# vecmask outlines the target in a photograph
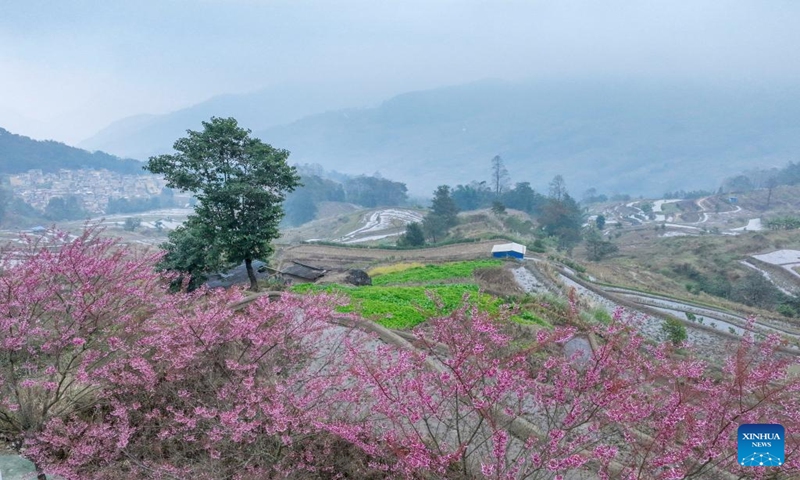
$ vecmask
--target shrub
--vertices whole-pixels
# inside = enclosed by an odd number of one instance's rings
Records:
[[[662,325],[662,331],[669,342],[676,346],[680,346],[687,340],[688,336],[686,328],[681,321],[673,318],[667,318]]]

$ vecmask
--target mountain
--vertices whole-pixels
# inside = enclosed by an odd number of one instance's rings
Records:
[[[709,88],[665,83],[535,81],[521,82],[484,81],[470,84],[402,94],[374,108],[340,110],[306,117],[290,124],[256,130],[255,134],[270,144],[291,150],[293,163],[314,163],[346,173],[371,173],[377,171],[388,178],[407,182],[411,193],[430,193],[440,183],[454,184],[489,179],[491,157],[501,154],[513,182],[529,180],[536,189],[545,189],[552,176],[562,173],[570,190],[578,196],[587,188],[596,187],[600,192],[657,195],[670,190],[716,189],[725,177],[756,166],[781,166],[795,158],[800,148],[800,89],[788,88],[767,90],[754,87]]]
[[[201,122],[209,120],[212,116],[236,118],[241,126],[255,130],[291,122],[308,115],[358,104],[374,94],[359,95],[353,85],[325,87],[312,84],[283,84],[251,93],[221,95],[189,107],[170,113],[157,115],[147,114],[128,117],[113,123],[89,138],[79,143],[80,147],[92,150],[102,150],[121,156],[145,160],[154,155],[172,152],[172,145],[179,138],[185,136],[187,129],[201,130]]]
[[[106,169],[122,173],[137,174],[143,174],[142,163],[131,159],[124,159],[101,152],[91,152],[53,141],[40,141],[24,136],[14,134],[0,127],[0,173],[10,174],[23,172],[32,169],[40,169],[47,172],[55,172],[61,169],[78,169],[82,168],[99,169]]]

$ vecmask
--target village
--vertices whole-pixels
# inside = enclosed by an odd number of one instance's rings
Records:
[[[62,169],[54,173],[44,172],[38,168],[19,174],[9,176],[8,181],[14,195],[21,197],[26,203],[39,210],[44,210],[51,198],[59,197],[76,196],[81,200],[83,209],[90,213],[100,214],[105,213],[110,200],[122,198],[133,199],[146,199],[161,194],[166,184],[165,180],[159,176],[150,174],[134,175],[121,174],[107,170],[92,170],[88,169],[70,170]]]

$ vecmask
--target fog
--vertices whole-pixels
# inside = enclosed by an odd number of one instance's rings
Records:
[[[289,83],[301,83],[329,93],[331,99],[346,97],[357,106],[372,105],[396,93],[491,78],[514,80],[532,78],[606,79],[612,77],[671,80],[695,84],[729,85],[742,83],[772,86],[796,83],[800,78],[797,48],[800,43],[800,1],[704,1],[601,1],[380,1],[139,0],[135,2],[60,0],[5,0],[0,5],[0,126],[17,133],[75,144],[115,120],[134,114],[169,112],[223,93],[241,93]]]

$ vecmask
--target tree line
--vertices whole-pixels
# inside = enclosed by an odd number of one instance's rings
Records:
[[[306,173],[300,176],[301,185],[287,196],[284,206],[286,215],[285,223],[290,226],[301,225],[316,218],[318,203],[325,201],[348,202],[367,208],[372,208],[384,206],[397,206],[405,204],[408,198],[406,184],[375,176],[366,176],[348,177],[342,182],[326,178],[318,174]]]
[[[568,191],[563,177],[558,175],[550,182],[548,196],[535,191],[528,182],[519,182],[509,188],[509,176],[500,156],[495,156],[491,161],[491,181],[474,181],[466,185],[460,184],[453,188],[447,185],[439,186],[434,193],[431,208],[421,224],[411,224],[399,241],[399,245],[414,246],[422,245],[427,241],[434,243],[442,240],[451,228],[458,225],[458,212],[491,207],[495,214],[504,215],[507,207],[523,211],[536,219],[541,234],[555,238],[559,249],[571,250],[583,239],[584,210]],[[595,247],[596,259],[613,252],[613,248],[609,241],[591,237]]]
[[[99,169],[105,169],[125,174],[141,174],[142,163],[136,160],[124,159],[102,152],[91,152],[50,140],[44,141],[35,140],[25,136],[14,134],[0,127],[0,172],[9,174],[20,173],[33,169],[40,169],[45,172],[57,172],[61,169],[73,170],[82,168]]]

